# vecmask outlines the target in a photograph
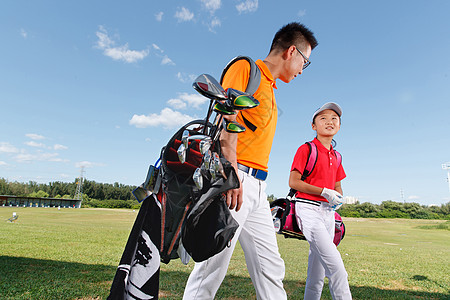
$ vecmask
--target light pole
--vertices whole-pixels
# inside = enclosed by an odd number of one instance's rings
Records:
[[[442,165],[442,169],[447,170],[447,181],[449,185],[449,192],[450,190],[450,162],[448,162],[443,164]]]

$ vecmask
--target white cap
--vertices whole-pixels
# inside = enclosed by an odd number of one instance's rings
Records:
[[[327,102],[329,103],[326,103],[321,107],[315,111],[312,117],[312,121],[314,121],[314,118],[320,113],[325,110],[329,109],[335,111],[338,116],[341,117],[342,115],[342,110],[340,106],[336,103],[332,102]]]

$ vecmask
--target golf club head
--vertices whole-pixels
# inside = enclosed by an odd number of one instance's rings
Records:
[[[235,115],[236,113],[232,108],[219,102],[217,102],[214,106],[214,112],[215,112],[222,115]],[[224,101],[227,102],[229,101]]]
[[[228,88],[227,91],[228,98],[231,103],[232,107],[236,110],[240,110],[247,109],[255,107],[259,105],[259,101],[252,96],[248,94],[232,88]]]
[[[182,134],[182,143],[184,146],[186,150],[188,148],[188,144],[189,132],[188,130],[184,130]]]
[[[179,147],[177,151],[178,157],[181,163],[184,164],[186,160],[186,157],[187,149],[184,145],[183,142]]]
[[[237,122],[233,121],[229,121],[225,119],[224,118],[225,125],[224,127],[227,132],[232,133],[240,133],[245,131],[246,129],[246,128]]]
[[[198,76],[195,80],[193,84],[193,88],[202,95],[208,98],[213,99],[226,100],[227,98],[227,94],[221,85],[210,75],[206,74],[203,74]]]
[[[201,154],[204,155],[209,148],[211,147],[212,141],[211,137],[207,135],[194,135],[188,137],[188,140],[199,140],[199,149]]]
[[[224,169],[219,156],[215,151],[213,154],[213,157],[216,174],[216,176],[220,175],[225,179],[227,179],[227,177],[224,171]]]
[[[189,135],[188,140],[201,140],[199,141],[206,140],[211,140],[211,137],[207,135],[199,134],[191,136],[190,137]]]
[[[215,163],[214,159],[212,159],[209,165],[209,172],[211,176],[212,182],[214,182],[216,180],[217,176]]]
[[[201,173],[201,169],[199,168],[198,168],[194,171],[193,176],[193,180],[197,188],[200,190],[203,188],[203,178]]]
[[[211,151],[209,150],[208,149],[204,155],[203,160],[203,164],[202,162],[201,168],[205,170],[205,171],[209,171],[210,164],[211,158]]]
[[[211,148],[212,142],[211,138],[210,137],[208,141],[208,139],[201,140],[199,144],[200,153],[203,155],[205,155],[207,151]]]

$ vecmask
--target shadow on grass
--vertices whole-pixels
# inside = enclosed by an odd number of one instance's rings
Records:
[[[117,267],[101,265],[91,265],[79,263],[65,262],[18,257],[0,256],[0,299],[106,299],[114,275]]]
[[[0,256],[0,299],[106,299],[113,278],[117,267],[101,265],[93,265],[77,263],[4,256]],[[416,291],[410,290],[386,290],[374,287],[360,287],[352,286],[351,290],[354,299],[449,299],[449,294]],[[249,277],[227,276],[216,295],[216,299],[238,300],[243,299],[256,299],[253,286]],[[189,275],[188,273],[179,271],[163,271],[160,278],[160,299],[181,299],[183,294],[185,284]],[[303,299],[304,281],[285,281],[284,285],[288,295],[288,299]],[[323,292],[322,299],[332,299],[326,285]],[[415,280],[422,281],[429,280],[425,276],[415,275]]]

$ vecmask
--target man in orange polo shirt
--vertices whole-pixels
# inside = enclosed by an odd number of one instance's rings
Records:
[[[257,91],[252,95],[261,102],[258,107],[242,111],[235,116],[226,117],[238,122],[246,127],[246,131],[238,134],[222,131],[221,136],[221,145],[224,156],[232,163],[238,174],[241,184],[239,189],[232,190],[227,193],[227,204],[239,225],[231,244],[220,253],[203,262],[197,263],[189,277],[184,294],[184,300],[203,299],[213,299],[225,276],[238,237],[244,252],[248,270],[257,294],[257,299],[281,300],[287,297],[282,284],[284,276],[284,263],[279,253],[269,205],[265,191],[266,185],[265,180],[268,173],[268,162],[277,122],[277,107],[274,94],[277,78],[288,84],[310,64],[309,57],[317,42],[312,32],[302,24],[294,22],[283,26],[275,35],[268,56],[263,60],[257,60],[256,63],[261,72],[261,81]],[[245,60],[240,60],[229,68],[222,83],[223,87],[245,91],[250,75],[250,64]]]

